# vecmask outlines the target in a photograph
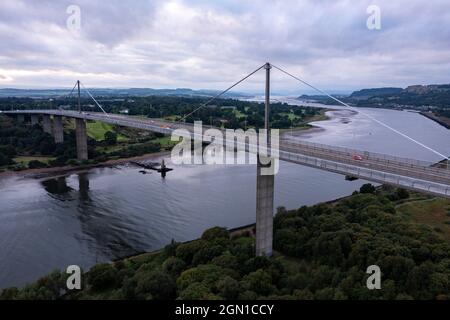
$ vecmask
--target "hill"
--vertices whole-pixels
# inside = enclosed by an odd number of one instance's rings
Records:
[[[352,99],[367,99],[376,96],[391,95],[400,93],[403,89],[401,88],[388,87],[386,88],[362,89],[363,90],[355,91],[351,94],[349,98]]]
[[[177,96],[182,97],[203,96],[207,96],[207,97],[216,95],[220,91],[210,90],[195,90],[187,88],[167,89],[139,88],[89,88],[89,91],[95,96],[111,97],[124,96],[122,97],[133,96],[141,97],[150,96]],[[72,88],[64,89],[27,89],[5,88],[0,88],[0,98],[13,97],[23,97],[40,99],[65,96],[70,94]],[[224,95],[224,97],[248,97],[244,94],[235,92],[229,92]],[[83,96],[87,94],[83,92]]]

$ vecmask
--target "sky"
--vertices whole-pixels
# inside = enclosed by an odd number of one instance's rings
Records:
[[[88,87],[140,87],[163,88],[224,89],[268,61],[325,90],[336,92],[350,92],[357,89],[388,86],[403,87],[415,84],[450,83],[450,1],[446,0],[388,0],[354,1],[346,0],[261,1],[253,0],[106,0],[2,0],[0,4],[0,87],[35,88],[71,88],[78,78]],[[272,91],[292,94],[313,93],[299,83],[272,69]],[[234,90],[245,92],[263,92],[265,74],[261,71]],[[371,5],[379,7],[379,15],[367,8]],[[374,23],[379,22],[378,28],[373,29]]]

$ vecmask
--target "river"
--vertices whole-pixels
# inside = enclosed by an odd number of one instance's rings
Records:
[[[110,168],[98,168],[57,178],[39,180],[35,179],[12,177],[0,179],[0,288],[12,286],[22,286],[55,269],[64,270],[68,265],[77,264],[86,269],[96,263],[103,262],[140,252],[159,249],[172,240],[184,241],[196,238],[207,228],[214,226],[235,227],[255,222],[255,197],[256,167],[251,165],[229,166],[202,166],[186,165],[178,166],[170,164],[174,168],[164,180],[156,172],[145,175],[139,173],[140,169],[130,165],[122,165]],[[330,120],[314,123],[320,128],[310,132],[295,134],[290,138],[355,148],[430,161],[441,160],[438,156],[377,124],[362,115],[343,109],[328,112]],[[281,162],[280,170],[275,179],[275,205],[296,208],[349,195],[366,181],[345,181],[343,176],[293,164]],[[450,154],[450,131],[417,113],[380,109],[360,109],[367,113],[444,154]]]

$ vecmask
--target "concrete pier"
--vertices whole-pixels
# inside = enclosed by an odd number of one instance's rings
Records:
[[[25,122],[25,118],[23,114],[18,114],[17,117],[18,122],[23,123]]]
[[[43,114],[43,128],[44,132],[51,134],[52,134],[52,125],[50,115]]]
[[[274,197],[274,175],[261,175],[261,169],[267,166],[261,164],[258,159],[257,170],[257,177],[256,186],[257,190],[256,197],[256,255],[259,256],[263,255],[268,256],[272,256],[273,236],[273,219]]]
[[[84,119],[76,119],[76,136],[77,152],[77,156],[78,160],[87,160],[88,158],[87,139],[87,135],[86,124]]]
[[[39,123],[39,116],[36,114],[31,114],[31,125],[35,125]]]
[[[62,117],[60,116],[54,116],[53,121],[53,134],[55,143],[62,143],[64,140],[64,133]]]

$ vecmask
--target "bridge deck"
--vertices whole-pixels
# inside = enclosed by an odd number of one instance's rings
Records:
[[[437,166],[427,162],[358,150],[342,148],[300,141],[295,143],[289,142],[281,142],[279,152],[281,160],[308,166],[345,175],[348,175],[379,183],[388,184],[450,198],[450,170],[446,167]],[[7,114],[45,114],[99,121],[166,134],[170,134],[176,129],[182,128],[192,132],[193,124],[172,122],[156,119],[148,119],[112,114],[108,115],[101,113],[81,113],[74,111],[46,110],[20,110],[3,112]],[[354,159],[354,155],[358,155],[359,160]]]

